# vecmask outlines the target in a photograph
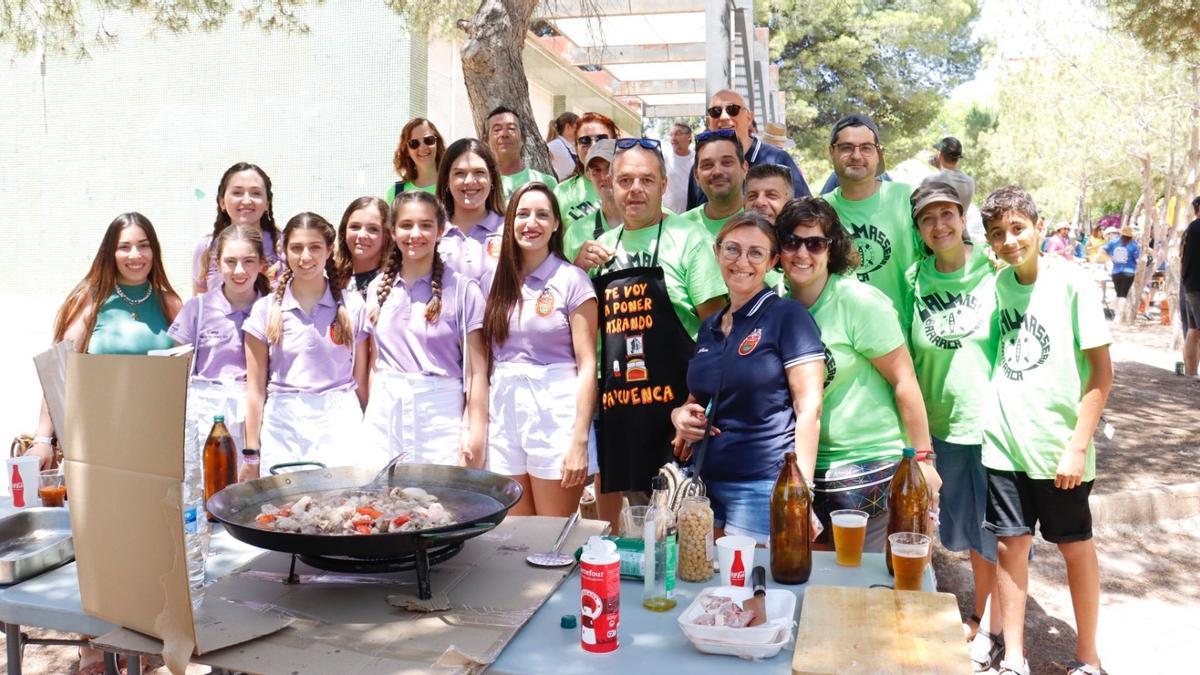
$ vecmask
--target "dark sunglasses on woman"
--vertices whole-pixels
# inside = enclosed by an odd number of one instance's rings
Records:
[[[805,247],[810,254],[820,254],[827,250],[830,242],[829,237],[819,236],[800,237],[789,233],[782,238],[781,243],[782,250],[790,253],[797,252],[801,246]]]
[[[437,137],[433,135],[427,135],[420,139],[416,138],[410,138],[407,144],[409,148],[414,150],[420,147],[422,143],[426,146],[435,146],[437,143]]]
[[[605,140],[610,138],[610,134],[598,134],[594,135],[588,135],[576,137],[579,144],[585,147],[591,146],[594,141]]]

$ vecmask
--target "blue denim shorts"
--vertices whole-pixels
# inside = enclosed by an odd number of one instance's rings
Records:
[[[723,528],[727,534],[735,534],[753,537],[760,544],[766,544],[769,540],[770,528],[770,504],[775,478],[749,481],[705,481],[707,492],[714,514],[714,527]]]
[[[995,562],[997,558],[997,541],[995,535],[983,527],[986,516],[988,494],[987,489],[987,473],[981,462],[981,445],[963,445],[940,440],[935,437],[931,440],[936,455],[936,468],[943,482],[940,492],[939,535],[943,546],[952,551],[973,550],[988,561]]]

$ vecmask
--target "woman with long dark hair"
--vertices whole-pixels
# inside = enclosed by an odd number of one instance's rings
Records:
[[[262,234],[268,269],[280,260],[275,247],[279,238],[279,231],[274,220],[272,183],[265,171],[256,165],[239,161],[225,171],[219,183],[217,193],[217,214],[210,234],[206,235],[199,240],[194,250],[192,280],[194,294],[199,294],[220,285],[220,270],[212,249],[214,240],[224,229],[232,224],[242,224],[258,229]],[[273,278],[276,274],[269,271],[268,276]]]
[[[494,156],[487,146],[475,139],[465,138],[451,144],[439,169],[437,195],[445,209],[449,222],[440,245],[441,255],[448,267],[465,276],[482,282],[484,276],[494,270],[500,254],[502,229],[505,213],[499,172]]]
[[[384,253],[391,248],[386,224],[388,219],[388,203],[376,197],[363,196],[354,200],[344,212],[337,231],[337,247],[335,255],[335,263],[340,277],[347,280],[347,290],[356,290],[365,300],[368,285],[379,273],[384,261]]]
[[[505,219],[500,255],[484,314],[483,335],[491,351],[493,371],[489,393],[488,468],[494,472],[512,476],[524,487],[522,498],[511,513],[565,516],[575,510],[586,481],[596,471],[590,458],[591,421],[596,399],[596,357],[597,305],[595,291],[585,272],[567,261],[562,255],[562,224],[552,190],[536,181],[520,187],[511,198]]]

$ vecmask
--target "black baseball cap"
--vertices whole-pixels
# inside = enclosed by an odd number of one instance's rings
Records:
[[[943,154],[955,160],[960,159],[963,154],[963,150],[961,142],[957,138],[951,137],[945,137],[935,145],[933,149],[937,150]]]
[[[861,126],[865,126],[873,132],[875,142],[879,144],[879,129],[873,119],[865,114],[853,113],[842,118],[835,123],[832,129],[830,144],[834,144],[840,131],[848,127]]]

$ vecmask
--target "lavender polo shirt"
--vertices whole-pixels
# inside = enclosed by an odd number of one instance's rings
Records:
[[[212,244],[213,238],[210,234],[204,236],[198,241],[193,253],[193,269],[192,278],[194,284],[203,277],[206,281],[206,289],[211,290],[219,287],[223,282],[223,277],[219,270],[219,266],[215,249],[210,256],[207,270],[201,270],[201,263],[202,257]],[[262,231],[264,250],[267,259],[266,268],[274,264],[280,259],[276,252],[273,237],[270,231],[263,229]]]
[[[425,320],[426,305],[432,297],[431,274],[416,280],[411,289],[397,276],[390,294],[380,310],[376,325],[365,322],[365,332],[374,337],[378,352],[377,367],[381,370],[457,378],[463,378],[463,324],[467,333],[482,329],[485,302],[478,283],[446,268],[442,278],[442,307],[437,320],[431,323]],[[383,280],[381,276],[369,285],[368,298],[374,304]]]
[[[269,344],[265,334],[270,306],[275,302],[274,294],[259,298],[242,326],[245,334],[255,337],[269,347],[267,393],[324,393],[332,391],[354,389],[356,385],[353,375],[354,363],[354,348],[334,343],[331,336],[331,328],[336,316],[336,303],[326,283],[326,292],[314,307],[311,315],[305,314],[296,301],[289,286],[282,297],[282,336],[279,344]],[[343,296],[353,327],[355,344],[367,339],[364,330],[365,304],[356,292],[344,292]]]
[[[467,234],[453,224],[448,224],[438,245],[438,250],[446,266],[466,277],[483,283],[484,277],[495,270],[499,256],[504,219],[502,215],[489,211],[486,217]]]
[[[542,365],[576,362],[568,315],[587,301],[596,298],[592,283],[586,272],[552,253],[542,264],[526,277],[521,289],[523,302],[515,307],[511,313],[508,338],[502,346],[493,346],[495,362],[520,363]]]
[[[193,378],[202,381],[217,382],[246,381],[246,362],[242,326],[250,310],[235,310],[223,293],[223,287],[219,285],[205,293],[188,299],[168,331],[168,335],[180,344],[195,344]]]

